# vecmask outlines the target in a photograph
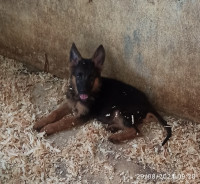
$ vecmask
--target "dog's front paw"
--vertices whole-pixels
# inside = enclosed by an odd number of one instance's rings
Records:
[[[108,138],[109,141],[115,144],[119,144],[120,142],[119,138],[114,134],[115,135],[112,135],[109,137]]]
[[[41,122],[42,121],[38,121],[38,123],[37,121],[33,127],[34,130],[39,131],[40,131],[40,130],[43,126]]]
[[[49,124],[53,122],[52,119],[53,121],[55,117],[53,116],[55,116],[52,112],[49,116],[41,118],[41,119],[37,121],[33,127],[33,129],[39,131],[44,127]]]
[[[50,135],[56,132],[55,128],[53,128],[55,127],[51,125],[53,124],[50,124],[45,126],[39,131],[41,132],[45,132],[46,135]]]

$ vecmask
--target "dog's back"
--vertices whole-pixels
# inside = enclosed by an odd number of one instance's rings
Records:
[[[102,116],[105,111],[105,114],[112,114],[112,111],[117,109],[125,116],[135,115],[135,113],[140,114],[145,111],[146,112],[150,110],[151,106],[147,99],[146,95],[142,92],[135,88],[122,82],[112,79],[102,77],[101,79],[102,85],[98,95],[94,104],[93,113],[95,113],[98,117],[101,113]]]

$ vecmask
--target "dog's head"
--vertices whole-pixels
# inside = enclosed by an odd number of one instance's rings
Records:
[[[70,52],[70,66],[71,74],[72,84],[77,96],[78,96],[81,101],[86,101],[91,98],[89,97],[93,94],[99,90],[100,84],[100,77],[103,65],[105,58],[105,51],[103,46],[101,45],[98,47],[92,57],[93,58],[88,59],[82,58],[81,54],[79,52],[74,43],[73,42]]]

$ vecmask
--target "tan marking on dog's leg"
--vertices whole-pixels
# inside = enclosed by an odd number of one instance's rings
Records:
[[[84,121],[80,119],[75,117],[76,116],[71,116],[67,115],[65,116],[61,119],[58,121],[47,125],[43,127],[40,131],[41,132],[46,132],[47,135],[50,135],[55,133],[58,132],[65,130],[68,130],[76,126],[82,125],[84,122]]]
[[[122,132],[115,134],[111,135],[108,139],[110,139],[108,140],[114,143],[119,143],[126,140],[130,140],[136,138],[134,137],[139,136],[137,132],[134,128],[127,128],[122,131]]]
[[[64,117],[65,115],[70,113],[71,111],[72,110],[68,107],[68,103],[67,102],[63,104],[59,107],[59,108],[51,112],[48,116],[44,117],[38,121],[37,121],[33,127],[35,130],[39,130],[46,125],[57,121]]]
[[[123,130],[127,127],[125,127],[123,122],[123,118],[120,114],[118,110],[116,111],[115,111],[113,115],[113,119],[111,120],[109,124],[111,124],[107,127],[107,131],[108,130],[112,132],[115,132],[119,130]]]
[[[123,130],[123,129],[127,128],[124,126],[123,120],[124,121],[123,117],[121,116],[119,111],[118,110],[114,112],[114,116],[111,124],[113,124],[114,126],[114,124],[119,127],[119,129]]]
[[[146,117],[143,119],[144,124],[145,123],[149,123],[153,121],[155,121],[159,122],[157,118],[154,114],[150,113],[147,113]]]

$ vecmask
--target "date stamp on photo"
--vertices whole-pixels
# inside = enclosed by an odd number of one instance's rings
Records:
[[[136,174],[136,179],[139,180],[195,180],[196,176],[195,174]]]

